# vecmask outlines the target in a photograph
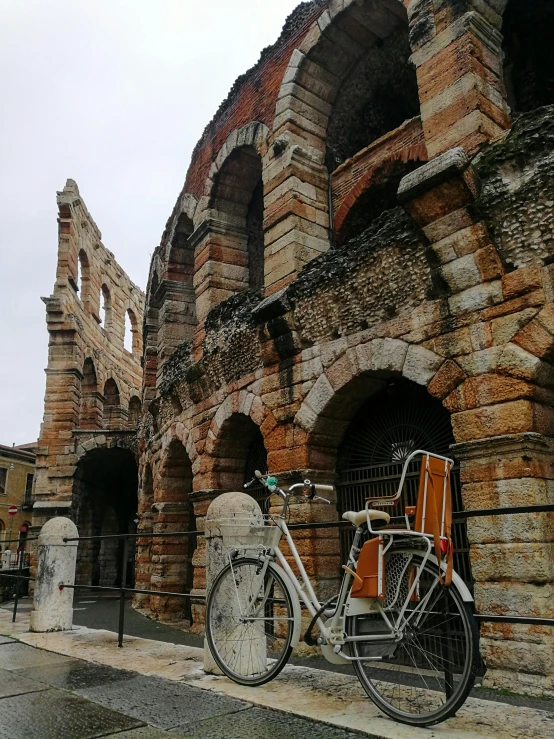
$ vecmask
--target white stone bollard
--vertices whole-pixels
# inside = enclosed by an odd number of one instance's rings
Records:
[[[11,553],[10,549],[6,549],[2,555],[1,568],[2,570],[6,570],[10,569]]]
[[[254,521],[263,522],[263,516],[259,505],[251,496],[240,492],[231,492],[220,495],[210,504],[206,516],[205,532],[206,544],[206,593],[209,594],[212,585],[220,571],[229,562],[228,555],[228,549],[224,549],[218,522],[222,520],[250,518]],[[211,674],[221,674],[211,654],[207,640],[204,641],[204,671]],[[234,592],[229,598],[229,608],[238,607]],[[260,640],[259,649],[264,652],[260,657],[265,658],[265,636]]]
[[[69,518],[57,517],[46,522],[42,528],[38,540],[38,557],[33,606],[30,618],[30,631],[35,632],[43,632],[67,630],[72,629],[74,588],[60,588],[61,583],[74,585],[78,541],[64,542],[64,538],[73,538],[78,536],[77,527]]]

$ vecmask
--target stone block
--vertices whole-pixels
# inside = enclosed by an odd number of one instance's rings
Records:
[[[439,356],[433,352],[420,346],[410,345],[407,352],[402,372],[403,376],[421,385],[427,385],[431,380],[445,359]]]
[[[502,294],[501,281],[497,280],[489,283],[483,283],[465,290],[451,297],[448,302],[450,310],[453,315],[459,315],[465,313],[474,312],[499,303],[502,299]]]
[[[447,359],[442,365],[438,371],[434,376],[428,386],[428,390],[431,395],[442,400],[447,396],[466,379],[466,375],[457,363]]]

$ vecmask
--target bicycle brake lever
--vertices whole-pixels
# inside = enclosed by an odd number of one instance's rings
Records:
[[[313,500],[317,500],[330,504],[330,500],[324,498],[320,496],[315,496],[314,495]]]

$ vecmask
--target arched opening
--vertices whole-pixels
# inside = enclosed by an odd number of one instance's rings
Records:
[[[454,440],[449,414],[438,400],[431,397],[425,388],[412,382],[398,379],[388,382],[365,402],[349,424],[338,452],[336,470],[338,474],[337,491],[337,506],[339,517],[345,510],[362,510],[368,497],[377,497],[391,494],[397,490],[404,461],[413,450],[422,449],[451,457],[450,447]],[[453,526],[455,553],[454,567],[471,589],[472,582],[468,543],[465,522],[456,522]],[[403,516],[405,505],[416,505],[419,474],[419,460],[415,460],[407,476],[404,496],[394,515]],[[453,511],[462,510],[461,488],[457,464],[452,474]],[[352,541],[352,532],[344,529],[341,533],[341,556],[347,555]]]
[[[130,309],[128,309],[125,314],[124,337],[124,347],[129,353],[136,354],[140,352],[140,338],[136,316],[134,312]]]
[[[82,302],[84,303],[88,297],[89,293],[90,279],[90,272],[88,256],[82,248],[78,253],[77,266],[77,282],[78,294]]]
[[[167,279],[179,282],[192,282],[194,267],[194,250],[189,243],[189,239],[194,230],[193,222],[187,214],[181,212],[176,224],[169,252],[167,271]]]
[[[72,504],[72,515],[82,537],[112,534],[135,533],[137,506],[138,473],[134,456],[129,450],[118,448],[91,450],[78,463],[74,477]],[[77,581],[86,584],[116,586],[120,584],[120,565],[124,541],[115,539],[94,539],[81,541],[77,566]],[[134,583],[134,567],[128,568],[128,585]],[[135,549],[130,541],[130,558]]]
[[[0,553],[4,551],[5,548],[9,548],[10,547],[6,547],[5,543],[6,539],[6,526],[3,520],[1,518],[0,520]]]
[[[527,112],[542,106],[554,104],[554,52],[552,42],[554,38],[554,0],[510,0],[504,13],[502,31],[503,36],[504,66],[504,78],[508,100],[513,114]]]
[[[102,304],[100,310],[100,322],[103,328],[107,331],[111,330],[112,320],[112,303],[110,291],[106,284],[102,284],[101,293]]]
[[[363,39],[359,54],[343,76],[334,102],[327,129],[327,165],[330,172],[347,159],[401,125],[404,121],[420,115],[418,87],[415,69],[410,62],[411,50],[409,42],[407,16],[403,19],[396,15],[382,16],[381,23],[375,18],[376,10],[373,3],[355,3],[336,21],[339,28],[343,25],[347,34],[352,23],[357,24],[357,32]],[[326,53],[323,47],[315,56],[314,60],[327,68],[334,60],[320,57]],[[342,49],[347,59],[356,53],[353,46]]]
[[[372,171],[357,185],[356,190],[362,188],[360,194],[351,206],[346,199],[342,208],[337,211],[335,218],[336,241],[340,245],[362,234],[381,215],[398,207],[398,200],[397,195],[400,182],[404,176],[418,167],[422,162],[418,159],[413,159],[406,162],[399,158],[384,163]]]
[[[115,429],[120,428],[122,418],[121,413],[120,394],[116,383],[113,378],[109,378],[104,385],[104,402],[102,424],[103,428]]]
[[[140,398],[137,396],[132,396],[129,402],[128,419],[128,425],[129,429],[134,429],[138,424],[140,420],[142,405]]]
[[[262,434],[259,428],[250,417],[240,413],[234,413],[222,424],[219,434],[218,441],[213,452],[214,460],[215,483],[217,490],[228,491],[242,491],[244,483],[252,481],[256,469],[263,473],[267,473],[267,453]],[[259,502],[265,513],[268,509],[267,492],[262,485],[254,485],[245,490]]]
[[[86,358],[83,365],[83,377],[81,381],[81,393],[79,415],[79,428],[84,429],[97,429],[101,427],[102,421],[102,401],[98,391],[97,378],[93,360],[90,358]]]
[[[236,267],[242,267],[242,270],[235,270],[236,274],[233,280],[234,288],[233,292],[250,289],[258,292],[262,291],[264,279],[264,245],[263,226],[264,208],[261,157],[252,145],[235,148],[225,161],[216,177],[210,200],[210,207],[216,212],[219,219],[228,220],[232,227],[228,239],[228,247],[237,251],[232,263]]]
[[[160,476],[154,489],[153,518],[153,533],[186,532],[195,530],[195,520],[194,511],[190,497],[193,477],[191,463],[185,448],[179,440],[173,440],[169,446],[162,464]],[[189,593],[193,586],[193,557],[196,546],[196,535],[186,535],[155,538],[152,543],[152,561],[151,588],[155,590]],[[191,599],[153,596],[150,603],[151,609],[160,620],[186,621],[189,626],[192,622]]]

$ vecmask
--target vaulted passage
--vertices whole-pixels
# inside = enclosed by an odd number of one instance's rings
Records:
[[[88,452],[79,462],[74,477],[72,506],[73,516],[81,537],[113,534],[134,533],[136,529],[137,501],[137,465],[133,454],[129,450],[114,448],[110,449],[98,449]],[[123,540],[107,539],[80,542],[77,563],[77,582],[94,585],[115,586],[120,585],[120,566],[123,547]],[[127,584],[134,583],[134,541],[130,540],[127,567]]]
[[[338,465],[337,507],[339,515],[348,510],[363,510],[368,497],[378,497],[393,494],[398,488],[404,461],[413,450],[420,449],[451,457],[449,448],[454,441],[449,415],[440,402],[429,396],[425,388],[409,381],[391,381],[365,403],[350,424],[339,452]],[[469,558],[469,548],[465,523],[455,523],[452,528],[455,551],[454,567],[471,589],[473,583]],[[416,505],[419,476],[419,460],[414,460],[406,479],[405,492],[394,515],[403,517],[405,505]],[[462,510],[462,505],[459,467],[455,465],[452,477],[453,511]],[[341,562],[346,560],[353,536],[349,529],[341,532]]]

